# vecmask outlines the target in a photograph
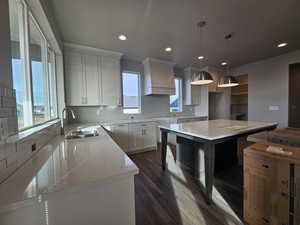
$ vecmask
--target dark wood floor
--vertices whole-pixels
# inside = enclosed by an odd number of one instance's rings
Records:
[[[136,225],[201,225],[242,224],[239,218],[239,214],[233,208],[225,199],[218,189],[214,188],[213,198],[214,202],[213,206],[208,206],[205,202],[202,193],[200,189],[191,176],[183,172],[175,163],[174,154],[168,148],[167,158],[168,166],[168,170],[163,172],[160,165],[160,156],[159,152],[150,152],[137,154],[129,157],[136,163],[140,170],[139,174],[135,178],[136,216]]]

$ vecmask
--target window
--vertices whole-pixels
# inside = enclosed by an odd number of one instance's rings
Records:
[[[176,91],[175,95],[170,96],[170,112],[182,112],[182,80],[180,79],[175,79],[175,85]]]
[[[30,54],[31,66],[32,84],[33,106],[33,120],[34,124],[38,124],[47,121],[46,113],[47,99],[47,95],[46,90],[47,83],[45,71],[44,69],[46,64],[44,54],[45,56],[44,48],[45,40],[43,36],[39,30],[32,17],[30,17]]]
[[[129,114],[133,114],[140,113],[140,75],[139,73],[129,72],[123,72],[122,74],[123,94],[123,112]]]
[[[23,120],[24,114],[24,107],[23,109],[24,101],[24,77],[22,76],[23,72],[23,66],[24,60],[22,56],[21,57],[20,44],[20,32],[19,30],[20,26],[19,22],[20,18],[22,15],[17,12],[22,12],[22,5],[18,5],[17,2],[10,0],[10,7],[9,11],[10,15],[10,21],[11,43],[12,66],[13,80],[13,86],[16,91],[17,113],[18,123],[20,128],[24,128],[24,118]]]
[[[56,80],[55,61],[55,56],[54,52],[50,49],[48,49],[48,63],[49,85],[50,111],[50,118],[53,119],[57,118],[57,99]]]
[[[17,113],[19,129],[27,128],[57,118],[56,78],[55,69],[55,53],[51,50],[49,45],[39,26],[30,12],[24,0],[9,0],[10,12],[11,47],[12,63],[13,83],[14,89],[16,89]]]

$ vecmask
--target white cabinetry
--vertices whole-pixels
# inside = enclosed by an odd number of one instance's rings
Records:
[[[115,141],[120,147],[122,150],[126,152],[129,151],[129,138],[128,136],[129,132],[129,128],[128,124],[120,124],[116,125],[112,125],[111,127],[112,137]]]
[[[65,54],[65,80],[67,95],[66,94],[68,106],[69,105],[74,105],[74,106],[83,104],[85,95],[85,87],[83,73],[83,66],[81,54],[72,52],[69,52]]]
[[[101,68],[100,64],[98,64],[98,56],[92,55],[85,55],[83,56],[84,66],[84,73],[85,79],[86,85],[85,83],[86,89],[86,96],[85,101],[84,103],[88,105],[97,105],[101,104],[101,79],[100,81],[101,76],[99,76],[99,72]]]
[[[156,128],[157,124],[153,122],[149,123],[144,123],[130,124],[129,127],[129,139],[130,147],[129,152],[133,152],[141,150],[151,149],[156,147],[156,141],[157,143],[156,136]]]
[[[143,61],[144,67],[144,80],[145,84],[144,86],[145,90],[144,91],[145,95],[174,95],[176,91],[175,88],[174,73],[173,69],[174,65],[174,63],[161,60],[159,60],[151,58],[148,58]]]
[[[192,85],[191,83],[193,74],[195,73],[199,73],[200,71],[200,69],[189,67],[184,70],[184,105],[198,105],[200,104],[201,86],[197,85]]]
[[[146,122],[144,123],[132,123],[118,124],[110,125],[111,136],[114,140],[120,147],[124,152],[130,153],[145,150],[155,149],[157,144],[157,122]]]
[[[67,103],[70,106],[82,106],[105,105],[117,106],[121,104],[121,83],[120,60],[121,54],[87,47],[70,44],[66,44],[65,57],[65,68]]]
[[[121,103],[121,84],[120,59],[117,59],[113,57],[102,57],[102,71],[101,81],[102,83],[102,104],[105,105],[120,105]]]

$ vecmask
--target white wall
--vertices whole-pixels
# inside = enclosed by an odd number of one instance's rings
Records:
[[[288,96],[289,64],[298,63],[300,62],[300,50],[264,60],[242,66],[234,69],[233,71],[235,75],[248,74],[249,83],[248,104],[248,120],[271,122],[280,122],[280,127],[284,127],[288,126]],[[269,105],[275,106],[279,106],[279,111],[269,111]]]
[[[142,91],[141,101],[142,109],[142,114],[136,114],[130,115],[128,114],[123,114],[123,111],[121,107],[113,108],[88,107],[73,107],[77,116],[76,122],[94,122],[113,121],[130,119],[131,116],[134,116],[134,118],[142,118],[165,117],[170,116],[169,101],[169,96],[145,96]],[[121,71],[133,71],[141,73],[141,87],[143,91],[144,85],[143,77],[144,71],[142,62],[135,61],[131,60],[121,60]],[[183,112],[179,113],[176,113],[176,115],[188,115],[186,116],[194,115],[194,107],[190,106],[183,106]],[[183,76],[183,70],[176,69],[174,72],[176,76]],[[68,119],[72,122],[71,118]]]

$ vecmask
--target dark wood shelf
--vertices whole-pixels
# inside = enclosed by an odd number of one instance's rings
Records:
[[[248,92],[238,92],[234,93],[234,92],[230,94],[233,96],[237,96],[244,95],[248,95]]]

